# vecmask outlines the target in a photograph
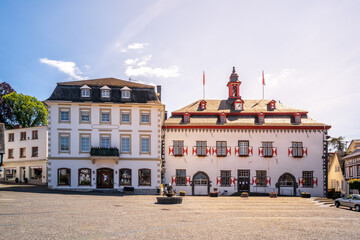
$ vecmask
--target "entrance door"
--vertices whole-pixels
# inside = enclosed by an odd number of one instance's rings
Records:
[[[278,184],[278,195],[291,196],[296,196],[296,180],[294,176],[292,174],[288,173],[285,173],[279,177]]]
[[[250,188],[250,170],[238,170],[238,192],[248,192],[249,194]]]
[[[193,177],[193,195],[209,195],[210,187],[210,183],[209,178],[207,174],[203,172],[197,172]]]
[[[100,168],[102,169],[97,169],[97,188],[113,188],[113,182],[114,184],[113,177],[113,169],[105,168]]]

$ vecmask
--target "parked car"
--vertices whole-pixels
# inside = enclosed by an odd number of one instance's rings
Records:
[[[356,194],[351,194],[353,195],[347,195],[342,198],[339,198],[335,199],[335,205],[338,209],[339,206],[343,206],[348,207],[352,210],[354,207],[357,212],[359,212],[360,210],[360,195]]]

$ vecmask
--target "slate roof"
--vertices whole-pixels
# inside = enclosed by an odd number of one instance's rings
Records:
[[[353,152],[346,156],[341,159],[345,160],[351,158],[360,156],[360,149],[357,149],[353,151]]]
[[[154,86],[136,83],[134,82],[126,81],[114,78],[100,78],[102,79],[86,80],[80,81],[62,82],[58,83],[55,89],[51,95],[46,101],[60,101],[83,102],[88,102],[88,101],[101,103],[102,102],[125,103],[129,102],[134,103],[160,103],[160,102],[156,94]],[[88,85],[91,89],[90,98],[81,97],[81,92],[80,88],[84,85]],[[110,98],[102,98],[100,88],[106,85],[111,88]],[[131,89],[130,99],[122,99],[120,89],[126,86]]]

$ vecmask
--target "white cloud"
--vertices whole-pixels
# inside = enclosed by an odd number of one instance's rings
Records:
[[[136,59],[127,59],[125,60],[125,64],[130,65],[132,65],[138,62],[139,60],[139,58],[134,58]]]
[[[277,73],[273,74],[269,74],[265,72],[264,71],[265,85],[268,86],[272,86],[274,87],[280,84],[281,83],[289,81],[295,78],[298,78],[296,69],[292,68],[286,68]],[[258,78],[261,83],[262,81],[262,75]]]
[[[115,45],[115,48],[120,49],[118,50],[122,53],[127,52],[127,49],[123,47],[122,46],[120,42],[118,41],[116,41],[114,45]]]
[[[143,49],[144,47],[149,45],[149,43],[133,43],[128,45],[128,49],[132,49],[135,50],[139,49]]]
[[[128,76],[137,76],[156,77],[160,77],[164,78],[177,77],[179,76],[179,70],[177,66],[173,66],[166,68],[154,68],[142,66],[138,68],[133,68],[133,66],[128,66],[125,72]]]
[[[80,76],[82,75],[82,74],[81,70],[78,68],[74,62],[69,62],[54,60],[50,60],[46,58],[39,58],[40,62],[56,68],[60,71],[68,75],[72,78],[78,80],[87,79],[87,77]]]
[[[153,55],[145,55],[147,56],[143,56],[141,59],[141,62],[138,62],[137,65],[140,66],[144,66],[151,60],[152,56]]]

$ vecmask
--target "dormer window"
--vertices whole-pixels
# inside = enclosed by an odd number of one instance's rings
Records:
[[[125,88],[124,86],[121,90],[121,98],[124,99],[130,99],[130,95],[131,89],[125,86]]]
[[[243,111],[243,107],[244,101],[240,99],[236,99],[238,100],[235,100],[233,104],[234,104],[234,110],[237,111]]]
[[[190,123],[190,114],[189,113],[185,113],[184,116],[184,122],[185,124]]]
[[[90,92],[91,88],[89,86],[85,85],[84,85],[80,88],[81,90],[81,97],[84,98],[89,98],[90,96]]]
[[[100,88],[101,92],[101,97],[104,98],[110,98],[110,90],[111,90],[108,86],[104,86]]]
[[[201,110],[205,110],[206,108],[206,101],[204,100],[203,99],[200,103],[200,108]]]
[[[226,122],[226,114],[225,113],[221,113],[220,116],[220,122],[221,124],[225,124]]]
[[[276,102],[277,101],[273,100],[269,102],[268,105],[269,110],[275,110],[276,106]]]
[[[259,115],[258,113],[258,123],[260,124],[264,124],[264,113],[260,113]]]
[[[294,120],[295,124],[300,124],[301,122],[301,114],[300,113],[296,113],[295,116],[295,122]]]

